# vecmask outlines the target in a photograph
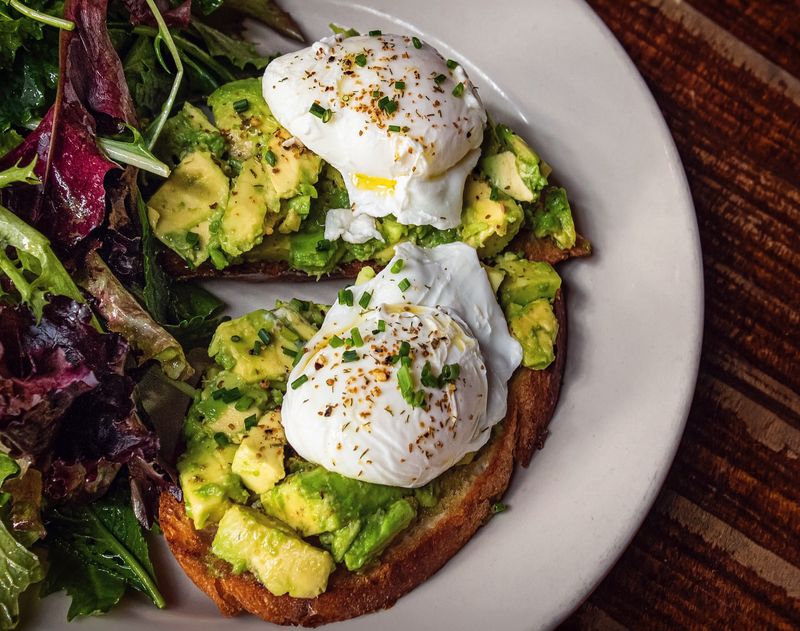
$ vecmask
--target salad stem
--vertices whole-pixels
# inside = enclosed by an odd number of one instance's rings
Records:
[[[174,105],[184,72],[183,65],[177,48],[170,32],[154,0],[146,0],[147,3],[156,21],[158,28],[158,33],[161,37],[166,45],[173,59],[176,69],[175,78],[169,94],[158,116],[155,120],[149,131],[147,142],[148,149],[152,150]]]
[[[9,4],[20,13],[33,20],[37,21],[46,25],[55,27],[63,30],[70,31],[74,30],[75,26],[74,22],[61,18],[56,17],[36,10],[29,7],[17,0],[9,0]]]
[[[98,137],[97,142],[109,158],[117,162],[130,165],[140,169],[164,178],[168,177],[170,173],[170,169],[168,165],[159,160],[148,150],[141,146],[128,142],[106,138]]]

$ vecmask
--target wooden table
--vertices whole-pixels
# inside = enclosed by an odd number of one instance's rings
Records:
[[[688,176],[700,228],[705,274],[705,329],[699,380],[684,438],[662,492],[645,523],[613,571],[564,626],[568,628],[616,629],[705,628],[800,629],[800,198],[800,2],[760,0],[588,0],[634,60],[658,102],[676,142]]]

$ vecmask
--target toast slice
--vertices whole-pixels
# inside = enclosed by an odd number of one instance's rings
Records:
[[[179,280],[224,278],[253,281],[263,281],[279,279],[290,281],[301,281],[315,278],[303,272],[291,269],[286,262],[271,261],[267,262],[249,262],[232,265],[219,271],[207,262],[194,269],[189,268],[183,260],[174,252],[164,248],[160,256],[160,261],[169,275]],[[522,252],[528,260],[548,262],[552,265],[568,259],[587,256],[591,253],[591,243],[579,234],[575,244],[571,249],[561,250],[551,238],[538,238],[528,231],[524,231],[517,236],[506,250],[513,252]],[[369,265],[377,268],[381,266],[369,261],[350,261],[339,265],[326,275],[327,278],[355,278],[362,267]]]
[[[507,417],[496,428],[491,439],[470,464],[452,469],[443,476],[441,497],[436,507],[420,510],[419,518],[390,545],[377,565],[360,574],[338,567],[330,577],[327,591],[315,598],[305,599],[273,595],[248,573],[233,575],[230,565],[210,553],[213,528],[197,531],[185,513],[183,504],[167,492],[161,495],[160,525],[172,553],[192,581],[213,600],[224,616],[233,616],[247,611],[273,623],[311,627],[351,618],[391,606],[402,596],[430,577],[461,549],[478,529],[490,519],[492,505],[503,495],[509,485],[515,464],[528,465],[535,450],[541,448],[558,398],[566,354],[566,317],[564,296],[559,291],[553,305],[559,324],[555,360],[546,370],[536,371],[520,368],[510,382]]]

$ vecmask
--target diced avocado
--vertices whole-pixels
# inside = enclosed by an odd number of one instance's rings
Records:
[[[499,268],[483,264],[481,264],[486,273],[493,291],[496,295],[506,275],[506,272]]]
[[[209,347],[209,356],[213,357],[217,363],[239,377],[246,383],[256,383],[266,380],[285,380],[291,370],[295,354],[302,348],[302,341],[299,335],[283,323],[272,312],[261,309],[219,325]]]
[[[321,325],[328,307],[309,302],[295,300],[288,302],[276,301],[275,315],[280,318],[283,324],[288,325],[294,333],[297,333],[303,342],[307,341],[315,335]]]
[[[148,218],[156,237],[186,260],[191,266],[196,266],[207,260],[212,240],[210,225],[215,217],[221,215],[227,203],[229,194],[229,180],[207,151],[197,151],[187,155],[150,199],[148,203]]]
[[[217,160],[221,159],[225,149],[225,144],[222,136],[218,129],[213,126],[202,111],[186,101],[181,110],[176,114],[167,120],[155,146],[154,151],[155,155],[174,168],[185,156],[194,151],[202,150],[211,153]]]
[[[258,494],[266,492],[285,476],[284,465],[283,466],[285,438],[280,420],[280,411],[271,411],[261,417],[257,425],[251,428],[237,449],[232,462],[232,471],[239,476],[246,487]]]
[[[523,349],[523,366],[534,369],[545,369],[554,359],[554,345],[558,330],[558,323],[549,300],[542,298],[533,301],[524,306],[512,305],[507,312],[508,323],[510,332],[521,345]]]
[[[516,200],[526,202],[532,202],[538,199],[541,191],[547,184],[549,169],[523,139],[504,125],[498,125],[489,132],[492,136],[491,149],[485,153],[480,165],[482,171],[497,189]]]
[[[323,274],[330,271],[341,258],[344,252],[344,247],[338,242],[332,242],[324,239],[324,231],[320,229],[311,231],[305,231],[292,234],[290,238],[290,257],[292,266],[309,274]]]
[[[274,223],[278,219],[280,211],[280,204],[271,179],[268,174],[263,160],[253,157],[244,161],[239,174],[233,182],[229,201],[219,224],[219,241],[223,250],[232,257],[236,257],[250,250],[261,242],[265,233],[265,225]]]
[[[519,231],[523,223],[524,214],[520,206],[511,198],[494,190],[488,182],[470,175],[467,180],[464,192],[464,206],[462,212],[461,236],[463,241],[476,249],[481,257],[493,256],[503,249]]]
[[[556,187],[547,187],[544,192],[538,204],[532,208],[528,215],[529,222],[534,235],[539,238],[552,237],[561,249],[570,249],[576,244],[576,231],[570,207],[565,189]]]
[[[422,247],[431,248],[442,244],[451,243],[459,239],[459,228],[443,229],[439,229],[429,226],[415,226],[410,229],[410,239],[416,244]]]
[[[305,542],[284,525],[250,508],[242,506],[231,506],[221,520],[211,548],[212,553],[231,564],[235,574],[249,570],[263,586],[276,596],[285,594],[297,598],[312,598],[325,591],[329,575],[336,566],[330,554]]]
[[[322,159],[298,142],[292,142],[290,133],[282,128],[278,128],[271,136],[268,141],[269,161],[275,163],[269,166],[275,188],[280,199],[288,199],[300,195],[309,195],[316,197],[317,193],[314,187],[318,180],[322,166]]]
[[[345,184],[341,173],[330,165],[326,164],[322,170],[317,186],[318,196],[316,203],[317,208],[324,211],[334,208],[350,208],[349,198]]]
[[[345,554],[355,539],[362,527],[362,520],[357,519],[350,522],[345,526],[333,532],[327,533],[323,533],[319,535],[320,543],[330,551],[335,561],[338,563],[343,562]]]
[[[519,258],[512,254],[507,253],[497,258],[495,262],[495,269],[506,273],[505,277],[500,285],[499,292],[499,301],[505,310],[512,302],[523,306],[539,298],[545,298],[552,301],[561,285],[561,279],[553,267],[545,262],[535,262]]]
[[[231,464],[237,447],[232,444],[220,444],[212,437],[202,437],[189,442],[187,449],[178,461],[177,465],[187,513],[197,529],[201,529],[209,522],[213,523],[221,519],[231,502],[245,502],[248,498],[247,493],[241,484],[239,477],[231,471]]]
[[[401,497],[411,494],[412,490],[367,483],[345,477],[320,467],[294,473],[260,497],[266,513],[286,523],[305,536],[337,530],[353,520],[367,515]]]
[[[235,81],[222,85],[209,96],[207,102],[212,111],[216,126],[227,140],[231,157],[242,162],[247,159],[263,153],[270,138],[280,128],[262,95],[260,77]]]
[[[296,232],[300,229],[302,221],[308,216],[311,208],[312,195],[298,195],[289,199],[281,200],[280,205],[282,219],[277,227],[279,233],[284,234],[290,234]],[[315,190],[309,185],[312,191]]]
[[[361,529],[344,556],[345,566],[352,572],[360,569],[380,555],[396,536],[412,522],[416,515],[416,509],[414,501],[408,498],[396,500],[385,509],[380,509],[366,518]]]
[[[211,436],[222,433],[233,443],[240,443],[246,431],[247,420],[253,417],[260,417],[263,413],[275,405],[270,392],[258,385],[248,385],[239,376],[227,371],[220,371],[207,377],[199,400],[195,402],[193,409],[201,416],[200,429]]]
[[[362,268],[358,273],[354,284],[359,285],[369,281],[377,275],[373,267],[367,265]]]
[[[274,233],[265,236],[261,242],[243,255],[244,260],[249,261],[264,261],[287,262],[291,261],[291,240],[289,235]]]

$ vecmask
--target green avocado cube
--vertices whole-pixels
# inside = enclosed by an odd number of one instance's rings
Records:
[[[513,337],[521,344],[523,351],[523,358],[522,362],[525,367],[538,370],[546,368],[555,359],[554,348],[559,326],[551,304],[545,297],[531,302],[524,306],[512,305],[507,314],[509,329]]]
[[[506,254],[497,258],[494,268],[506,274],[499,286],[499,297],[500,303],[506,310],[511,304],[524,305],[541,298],[546,298],[552,301],[561,285],[561,279],[553,267],[545,262],[537,262],[521,259],[512,254]]]
[[[330,554],[304,541],[285,525],[253,509],[243,506],[232,506],[225,513],[220,522],[211,547],[212,553],[232,565],[234,573],[250,571],[263,586],[277,597],[284,594],[297,598],[313,598],[325,591],[329,576],[336,566]]]
[[[523,209],[510,197],[501,193],[496,193],[488,182],[470,175],[467,180],[464,191],[464,203],[462,214],[461,237],[463,241],[477,250],[480,257],[484,258],[496,255],[508,245],[521,228],[524,220]]]
[[[345,554],[361,530],[362,524],[362,520],[356,519],[336,531],[328,533],[323,533],[319,535],[320,542],[330,551],[335,561],[340,564],[343,561]]]
[[[575,245],[577,237],[572,213],[565,189],[557,187],[548,187],[537,205],[535,205],[529,215],[529,222],[536,238],[551,237],[561,249],[569,249]]]
[[[260,77],[234,81],[221,86],[208,97],[207,102],[212,111],[216,126],[228,141],[231,157],[241,162],[263,153],[271,136],[280,128],[262,95]]]
[[[362,527],[344,556],[345,566],[351,571],[357,571],[379,556],[401,531],[408,527],[416,516],[416,509],[414,501],[409,497],[395,501],[385,509],[380,509],[366,518]]]
[[[402,497],[412,494],[414,490],[368,483],[345,477],[318,466],[312,469],[299,471],[288,476],[269,491],[260,496],[264,512],[284,522],[305,536],[309,536],[338,530],[353,520],[366,516]]]

